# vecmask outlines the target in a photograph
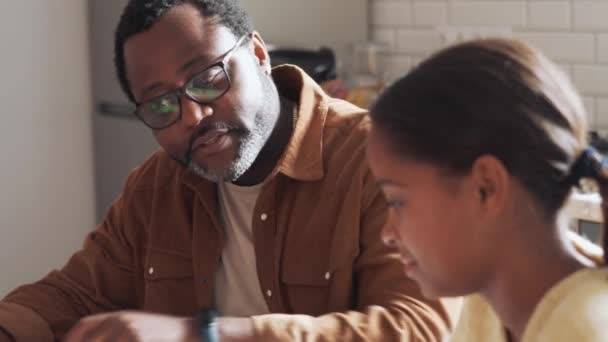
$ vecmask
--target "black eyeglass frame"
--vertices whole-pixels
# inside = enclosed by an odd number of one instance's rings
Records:
[[[248,41],[250,34],[246,34],[239,38],[236,44],[227,52],[221,60],[207,67],[203,70],[192,77],[178,89],[172,91],[142,102],[136,102],[136,107],[134,113],[146,126],[152,129],[157,130],[169,127],[179,121],[182,117],[181,100],[181,95],[185,96],[189,99],[200,104],[208,104],[220,98],[230,90],[232,83],[229,71],[229,62],[231,58],[235,53],[244,43]],[[188,88],[195,79],[210,70],[219,67],[220,67],[227,81],[227,87],[219,94],[210,99],[203,101],[197,98],[188,92]],[[171,96],[175,97],[178,108],[178,115],[173,119],[162,125],[155,126],[146,121],[140,112],[142,107],[148,104],[163,98],[171,97]]]

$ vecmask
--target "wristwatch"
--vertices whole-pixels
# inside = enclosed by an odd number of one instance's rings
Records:
[[[198,311],[197,316],[195,320],[197,323],[197,328],[199,332],[201,342],[219,342],[219,338],[218,329],[216,318],[219,316],[216,310],[207,308],[203,308]]]

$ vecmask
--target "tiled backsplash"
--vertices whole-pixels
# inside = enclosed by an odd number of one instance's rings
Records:
[[[370,0],[370,30],[372,39],[386,42],[391,49],[387,63],[389,77],[399,77],[422,59],[438,49],[450,44],[449,33],[475,31],[488,35],[497,32],[523,39],[544,50],[552,59],[560,64],[572,78],[584,97],[592,128],[608,131],[608,0],[448,0]]]

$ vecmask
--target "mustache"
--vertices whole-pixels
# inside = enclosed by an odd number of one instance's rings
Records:
[[[187,163],[189,163],[191,159],[192,151],[192,147],[195,140],[199,137],[205,134],[210,131],[218,129],[223,129],[228,130],[229,133],[236,133],[241,135],[246,133],[244,129],[240,127],[230,123],[223,121],[218,121],[214,122],[201,122],[192,134],[189,140],[188,147],[185,158]]]

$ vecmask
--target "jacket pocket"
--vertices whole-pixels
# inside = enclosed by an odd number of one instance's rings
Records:
[[[316,316],[321,315],[327,312],[331,277],[331,271],[328,267],[329,265],[327,261],[319,262],[318,258],[305,267],[289,267],[290,261],[286,259],[281,277],[284,293],[284,298],[287,302],[286,305],[289,311],[294,313],[311,315]]]
[[[283,268],[281,274],[281,280],[285,296],[288,312],[318,316],[336,310],[345,310],[353,308],[353,291],[354,259],[356,255],[356,251],[344,253],[299,253],[292,250],[287,252],[283,260]]]
[[[144,304],[144,309],[148,311],[177,315],[192,315],[196,309],[196,301],[193,272],[193,265],[191,256],[186,256],[177,252],[154,249],[150,249],[147,254],[147,258],[144,270],[145,289]]]
[[[284,304],[289,313],[305,314],[317,316],[333,311],[351,308],[354,303],[353,283],[354,259],[358,253],[358,240],[340,234],[340,238],[333,239],[334,232],[326,229],[327,225],[314,223],[310,223],[305,228],[289,231],[282,252],[280,277]]]

